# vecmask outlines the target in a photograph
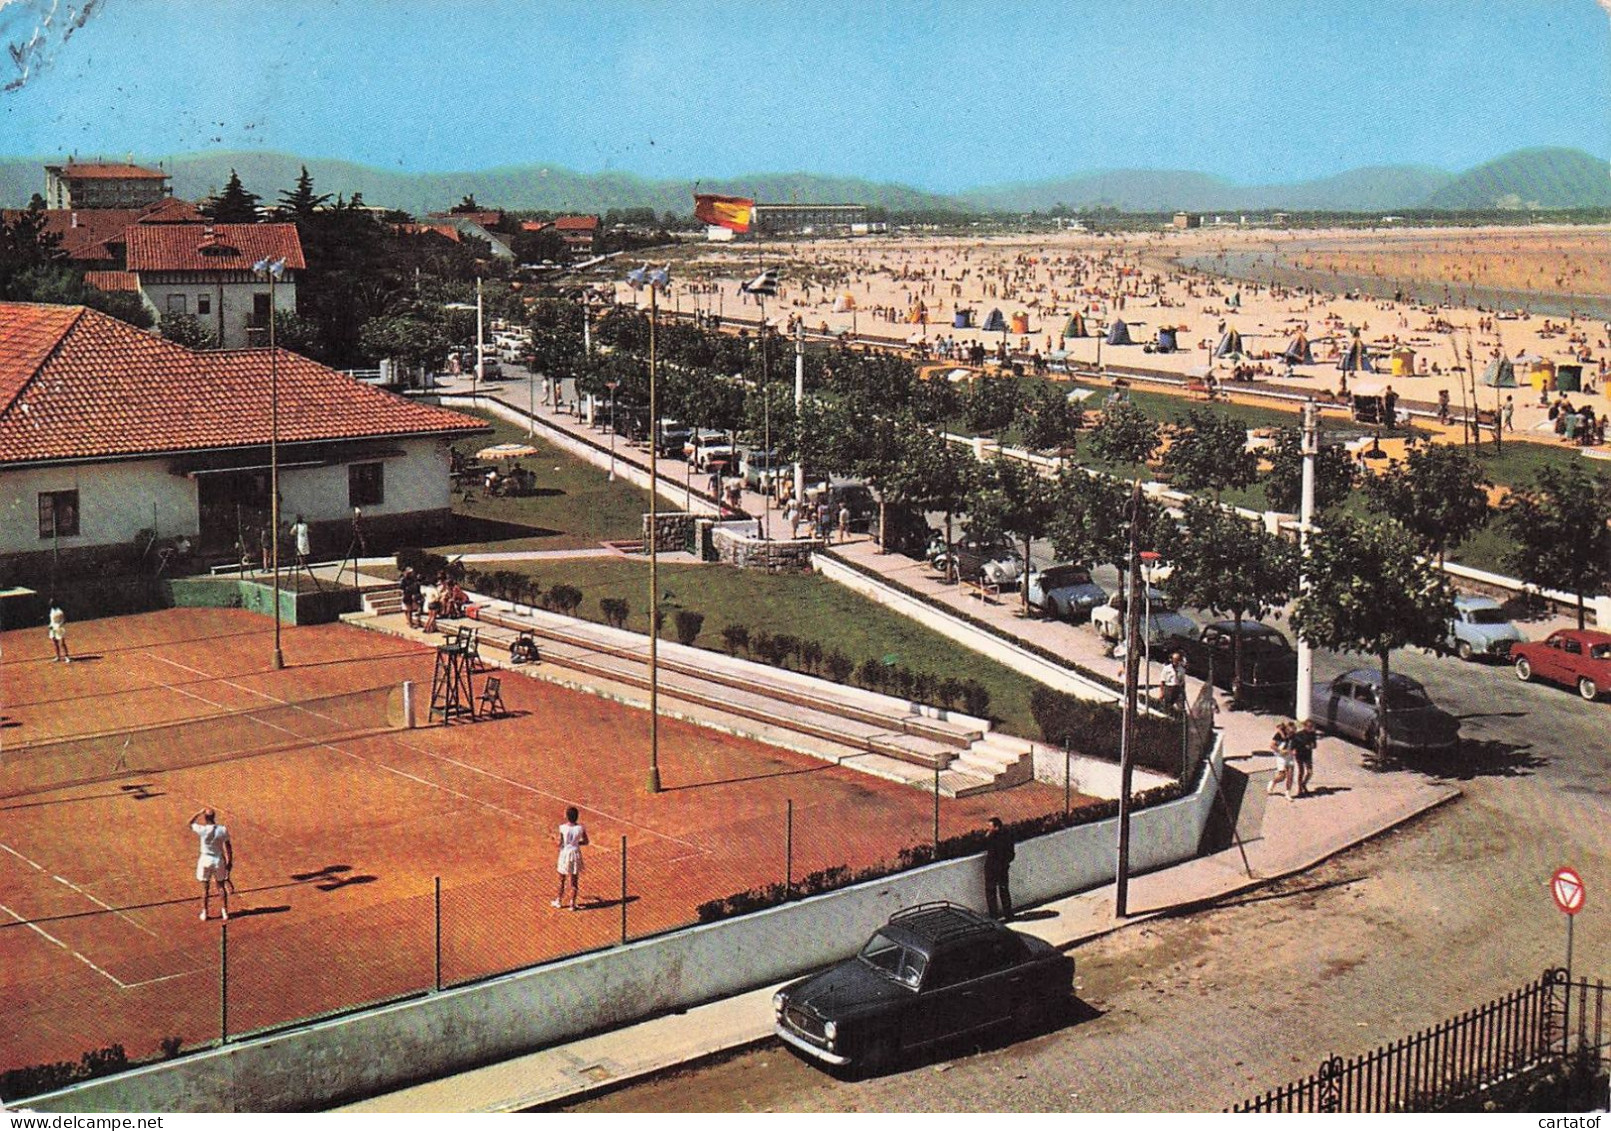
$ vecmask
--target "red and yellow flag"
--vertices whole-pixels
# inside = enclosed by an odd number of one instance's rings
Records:
[[[749,231],[755,203],[753,199],[707,194],[695,194],[694,217],[707,224],[719,226],[741,233]]]

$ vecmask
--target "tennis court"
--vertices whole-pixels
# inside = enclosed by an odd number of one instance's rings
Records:
[[[271,671],[272,622],[241,610],[190,609],[71,624],[74,664],[54,664],[43,628],[3,633],[0,694],[0,1017],[0,1070],[65,1059],[118,1042],[132,1059],[157,1056],[165,1041],[184,1050],[310,1017],[458,983],[622,940],[623,840],[626,854],[625,932],[632,938],[695,921],[698,903],[785,879],[788,810],[793,804],[792,878],[829,866],[871,867],[932,838],[932,801],[926,794],[772,747],[666,718],[659,733],[664,793],[646,795],[647,715],[640,709],[504,672],[505,718],[401,730],[401,682],[416,684],[415,716],[425,723],[435,652],[397,639],[339,625],[285,629],[286,670]],[[189,816],[211,804],[235,841],[237,887],[224,957],[219,920],[201,923]],[[580,807],[591,836],[580,913],[554,910],[553,830],[569,803]],[[1011,819],[1062,809],[1063,792],[1034,785],[942,805],[943,836],[976,828],[990,812]]]

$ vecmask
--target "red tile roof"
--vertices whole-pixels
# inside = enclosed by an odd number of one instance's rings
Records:
[[[148,169],[130,164],[81,164],[70,162],[65,165],[56,167],[64,178],[75,179],[169,179],[169,175],[161,171]]]
[[[112,245],[122,244],[124,230],[135,224],[178,223],[196,222],[204,219],[194,204],[173,197],[141,209],[45,209],[45,233],[60,236],[62,249],[70,259],[84,264],[117,259]],[[4,210],[1,214],[10,222],[27,214],[25,210]]]
[[[589,231],[596,230],[600,223],[600,218],[594,214],[586,216],[572,216],[560,217],[555,220],[553,226],[559,231]]]
[[[406,222],[395,225],[397,231],[403,234],[418,235],[435,234],[451,240],[456,243],[462,242],[459,230],[448,223],[428,223]]]
[[[191,351],[88,308],[0,302],[0,463],[85,459],[183,452],[268,444],[270,437],[271,358],[268,350]],[[294,353],[276,350],[280,440],[285,443],[463,433],[485,427],[483,422],[456,412],[408,400],[358,382]]]
[[[287,269],[301,270],[306,266],[295,224],[142,224],[129,228],[126,234],[127,266],[130,271],[231,271],[248,270],[257,262],[267,257],[284,258]]]
[[[138,293],[140,289],[138,276],[130,272],[110,270],[93,270],[85,272],[84,280],[86,284],[105,292],[133,292]]]

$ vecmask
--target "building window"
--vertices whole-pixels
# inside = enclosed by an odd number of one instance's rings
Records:
[[[79,534],[79,503],[77,490],[39,493],[39,537],[45,539],[61,536],[75,536]]]
[[[349,465],[349,506],[356,507],[381,505],[384,500],[383,464],[378,462]]]
[[[167,314],[172,315],[184,315],[188,313],[187,295],[180,293],[175,293],[167,295]]]
[[[270,317],[270,296],[265,293],[254,293],[253,298],[253,311],[249,325],[254,328],[266,329],[269,325]]]
[[[211,296],[207,294],[198,294],[196,300],[196,310],[198,315],[210,315],[211,311]]]

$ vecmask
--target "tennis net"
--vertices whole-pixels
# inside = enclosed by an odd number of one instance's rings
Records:
[[[290,703],[274,703],[239,711],[147,727],[66,737],[32,744],[8,744],[0,754],[0,799],[317,746],[338,740],[407,727],[403,686],[399,683]]]

